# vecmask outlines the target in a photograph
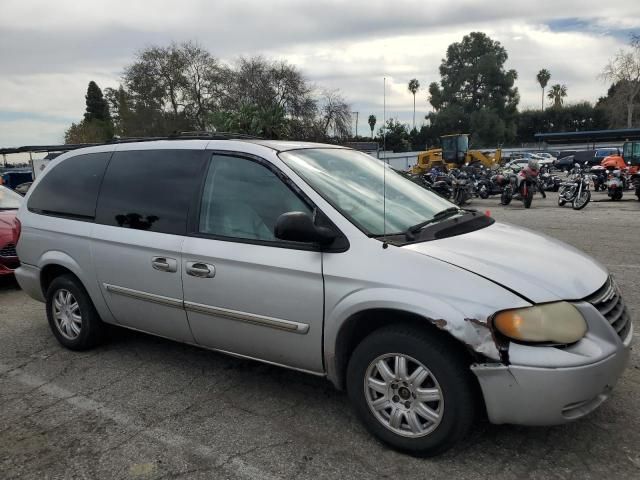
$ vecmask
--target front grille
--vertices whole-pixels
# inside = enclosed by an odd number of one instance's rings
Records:
[[[591,304],[603,315],[618,334],[620,338],[625,339],[631,327],[631,319],[626,306],[622,298],[619,288],[610,276],[605,285],[596,292],[585,299],[585,301]]]
[[[11,243],[10,243],[1,248],[0,251],[0,257],[16,257],[17,255],[16,249],[16,245]]]

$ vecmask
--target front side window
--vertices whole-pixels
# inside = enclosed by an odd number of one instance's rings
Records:
[[[112,153],[109,152],[78,155],[74,156],[64,160],[51,169],[36,186],[29,198],[28,203],[29,210],[34,212],[83,220],[91,221],[95,218],[96,200],[105,169]]]
[[[191,201],[199,187],[204,159],[202,152],[193,150],[133,150],[114,153],[104,177],[96,214],[96,223],[127,228],[172,234],[185,234],[189,208]]]
[[[404,232],[410,227],[433,218],[435,214],[454,205],[397,173],[380,161],[364,153],[346,149],[319,149],[291,150],[280,154],[281,159],[341,213],[362,230],[373,236],[399,234]]]
[[[311,214],[311,208],[296,195],[272,170],[257,162],[244,158],[222,155],[213,155],[204,188],[200,209],[199,232],[211,235],[240,239],[267,241],[277,241],[274,233],[276,221],[281,214],[294,211],[301,211]]]

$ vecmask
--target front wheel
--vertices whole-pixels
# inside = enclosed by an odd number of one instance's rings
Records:
[[[558,193],[558,206],[564,206],[566,203],[566,199],[564,198],[564,194],[566,191],[566,187],[561,187],[561,188]]]
[[[575,198],[571,207],[575,210],[579,210],[583,208],[589,203],[591,196],[591,195],[589,190],[583,190],[580,195],[580,196]]]
[[[466,435],[474,422],[478,402],[475,396],[475,388],[469,367],[448,340],[412,328],[399,326],[377,330],[366,338],[357,346],[350,359],[347,374],[347,390],[356,412],[368,430],[380,440],[396,449],[418,456],[432,456],[446,451]]]

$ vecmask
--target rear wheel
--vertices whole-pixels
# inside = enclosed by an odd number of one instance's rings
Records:
[[[350,359],[347,374],[347,388],[349,396],[359,417],[370,432],[384,443],[413,455],[426,456],[436,455],[450,448],[467,434],[475,418],[477,402],[475,396],[475,388],[469,367],[446,340],[412,328],[392,327],[378,330],[370,335],[357,346]]]
[[[73,350],[86,350],[100,343],[104,335],[105,326],[99,317],[88,294],[77,278],[71,275],[63,275],[54,279],[47,290],[46,299],[46,306],[48,322],[55,337],[63,346]]]
[[[527,209],[531,207],[534,193],[533,190],[532,186],[524,186],[521,190],[521,196],[523,200],[524,206]]]
[[[506,188],[502,191],[501,198],[501,204],[504,205],[509,205],[512,199],[512,196],[510,191]]]

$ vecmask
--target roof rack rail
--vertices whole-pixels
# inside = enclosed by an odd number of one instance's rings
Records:
[[[164,140],[236,140],[262,139],[260,137],[239,133],[227,132],[186,131],[188,132],[179,132],[166,136],[142,137],[116,137],[103,143],[68,144],[58,145],[30,145],[18,147],[4,148],[0,148],[0,155],[30,152],[34,153],[47,152],[69,151],[93,146],[139,142],[146,142]]]

